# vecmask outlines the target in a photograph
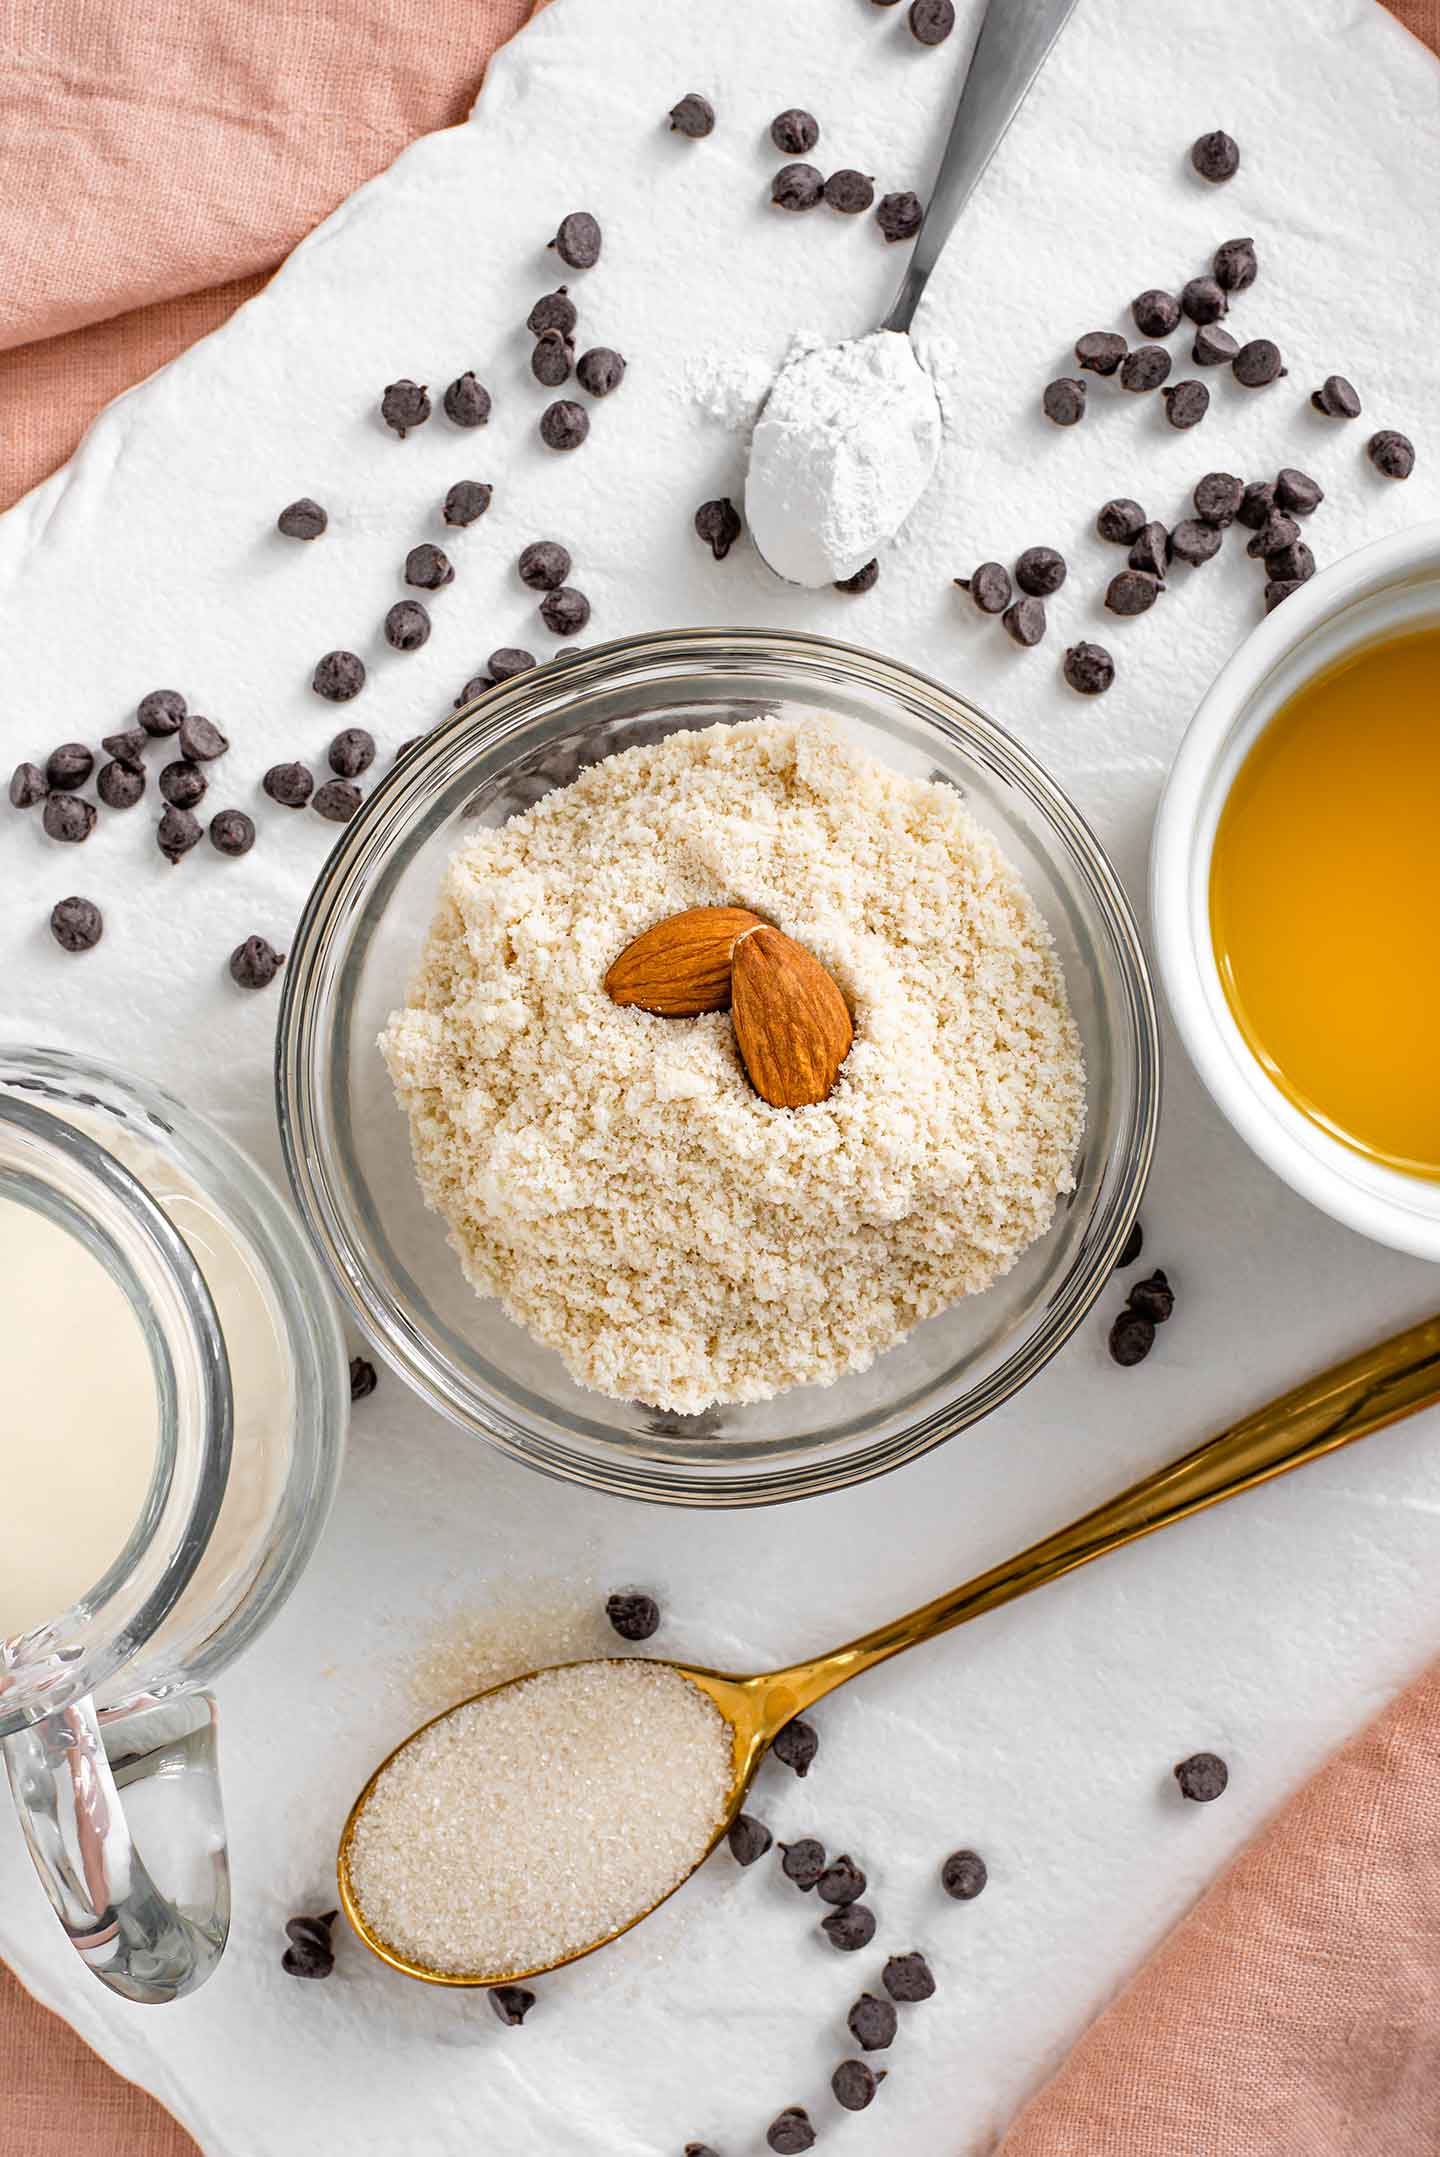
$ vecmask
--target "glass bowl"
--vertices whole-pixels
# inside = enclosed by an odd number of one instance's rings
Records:
[[[1014,740],[956,692],[873,653],[795,633],[711,629],[651,634],[573,653],[486,692],[421,739],[370,794],[321,873],[289,955],[277,1046],[278,1115],[293,1192],[319,1249],[359,1324],[402,1377],[439,1411],[529,1466],[612,1493],[695,1506],[756,1504],[829,1491],[895,1468],[965,1429],[1018,1390],[1079,1326],[1112,1271],[1137,1210],[1152,1153],[1159,1105],[1160,1054],[1153,996],[1133,914],[1105,853],[1063,793]],[[1060,1202],[1052,1229],[991,1289],[930,1318],[865,1372],[758,1403],[683,1417],[608,1399],[573,1382],[558,1358],[467,1285],[439,1217],[425,1209],[411,1163],[409,1135],[376,1043],[389,1014],[403,1003],[450,855],[479,822],[495,826],[608,754],[671,732],[761,716],[835,715],[877,758],[906,773],[954,784],[1018,869],[1054,934],[1088,1065],[1087,1124],[1073,1192]]]

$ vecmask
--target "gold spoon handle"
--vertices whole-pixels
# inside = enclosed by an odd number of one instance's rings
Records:
[[[1022,1552],[925,1605],[815,1660],[772,1675],[766,1687],[777,1707],[792,1699],[794,1714],[869,1667],[1027,1593],[1145,1535],[1324,1455],[1440,1400],[1440,1315],[1426,1320],[1316,1375]]]

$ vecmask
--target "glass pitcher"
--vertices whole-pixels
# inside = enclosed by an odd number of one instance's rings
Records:
[[[0,1745],[28,1845],[53,1909],[85,1963],[109,1988],[135,2001],[159,2004],[196,1989],[217,1965],[229,1926],[230,1882],[216,1760],[216,1705],[205,1686],[280,1608],[312,1553],[338,1482],[350,1396],[345,1350],[322,1274],[277,1192],[234,1145],[160,1090],[58,1051],[0,1048],[0,1197],[37,1210],[99,1260],[140,1324],[154,1379],[159,1434],[148,1490],[128,1538],[100,1579],[71,1606],[0,1640]],[[55,1534],[65,1534],[66,1493],[55,1489]]]

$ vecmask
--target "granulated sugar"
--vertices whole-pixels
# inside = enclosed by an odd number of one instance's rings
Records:
[[[454,857],[409,1002],[382,1041],[400,1100],[409,1113],[418,1175],[473,1285],[561,1355],[576,1380],[616,1397],[689,1413],[859,1371],[929,1315],[992,1284],[1050,1224],[1057,1195],[1069,1189],[1085,1111],[1081,1050],[1048,930],[1009,862],[948,786],[903,776],[865,756],[832,722],[774,718],[675,734],[604,760],[499,829],[481,832]],[[773,921],[830,968],[854,1012],[855,1042],[829,1099],[798,1111],[772,1108],[750,1088],[727,1011],[677,1021],[614,1005],[602,987],[607,966],[640,931],[691,906],[742,904]]]
[[[351,1886],[367,1922],[389,1947],[429,1968],[452,1974],[494,1975],[524,1972],[589,1945],[649,1908],[692,1870],[718,1824],[732,1774],[730,1729],[704,1693],[676,1673],[638,1658],[551,1670],[448,1714],[403,1750],[379,1780],[356,1825],[349,1856]]]

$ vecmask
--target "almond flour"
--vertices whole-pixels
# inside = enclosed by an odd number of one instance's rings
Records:
[[[828,721],[765,719],[677,735],[615,755],[455,854],[406,1008],[393,1017],[381,1043],[411,1130],[418,1176],[474,1287],[559,1354],[580,1384],[676,1412],[760,1399],[863,1369],[924,1318],[991,1285],[1050,1224],[1057,1196],[1070,1189],[1085,1109],[1082,1053],[1050,934],[1011,865],[946,785],[907,778],[871,760]],[[717,904],[746,907],[782,928],[832,972],[853,1012],[856,1038],[830,1097],[800,1111],[772,1108],[749,1085],[726,1010],[677,1020],[615,1005],[602,988],[607,969],[631,940],[669,914]]]

